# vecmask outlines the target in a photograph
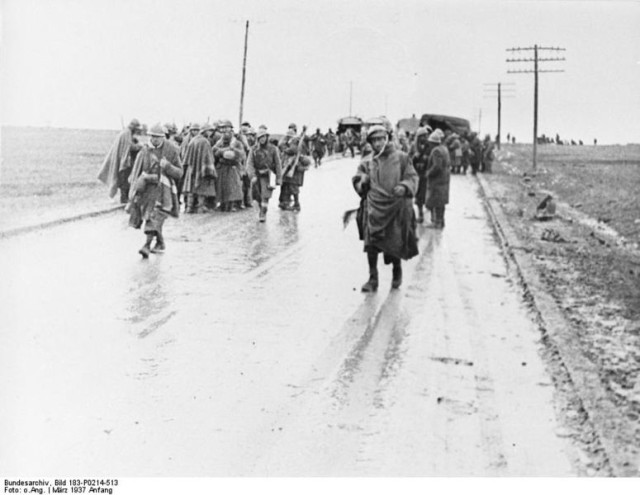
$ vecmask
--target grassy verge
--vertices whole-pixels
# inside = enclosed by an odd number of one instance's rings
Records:
[[[640,240],[640,197],[637,193],[640,182],[640,145],[590,147],[540,146],[537,171],[531,171],[531,146],[506,146],[500,153],[492,175],[485,175],[522,244],[518,247],[529,253],[544,285],[580,337],[577,351],[596,364],[601,383],[634,432],[634,438],[629,439],[630,446],[640,447],[640,252],[637,245]],[[547,194],[553,195],[559,203],[558,214],[553,220],[543,222],[534,220],[535,208]]]
[[[0,173],[0,226],[6,227],[28,223],[41,218],[45,220],[71,212],[81,212],[92,208],[117,204],[108,198],[107,188],[96,179],[103,159],[119,132],[115,131],[3,127],[1,136],[2,166]]]

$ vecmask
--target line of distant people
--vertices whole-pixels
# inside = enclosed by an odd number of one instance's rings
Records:
[[[290,124],[285,135],[278,139],[272,138],[266,126],[261,125],[256,131],[248,122],[242,123],[238,132],[234,131],[233,124],[228,120],[220,120],[213,124],[190,123],[179,132],[175,124],[156,124],[147,130],[136,118],[119,134],[104,160],[97,178],[109,187],[109,196],[114,197],[120,192],[120,199],[130,216],[130,225],[135,228],[145,227],[146,242],[139,252],[146,259],[150,253],[162,253],[166,247],[163,232],[164,220],[170,216],[177,217],[181,211],[188,214],[204,213],[212,211],[232,212],[252,207],[252,201],[258,202],[258,221],[265,222],[269,202],[274,190],[279,186],[278,206],[282,209],[297,212],[301,210],[300,191],[304,183],[304,176],[313,163],[319,168],[325,155],[333,155],[336,148],[341,148],[340,139],[331,129],[324,135],[319,129],[309,136],[304,125],[300,134],[295,123]],[[143,145],[142,135],[149,138]]]
[[[573,139],[562,139],[558,133],[556,133],[555,138],[543,134],[537,138],[537,144],[545,144],[568,145],[574,146],[578,145],[581,146],[585,143],[581,140],[577,141]],[[595,146],[597,145],[597,140],[595,137],[592,144]]]

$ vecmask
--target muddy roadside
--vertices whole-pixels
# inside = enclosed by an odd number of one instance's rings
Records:
[[[522,270],[525,294],[541,313],[540,325],[551,352],[556,353],[573,385],[580,403],[577,411],[591,422],[607,453],[614,475],[638,475],[640,448],[640,287],[640,198],[636,193],[640,180],[640,146],[573,147],[549,146],[539,148],[537,170],[531,169],[531,145],[505,146],[499,153],[491,174],[480,176],[489,207],[496,211],[497,223],[504,225],[503,242],[506,251]],[[549,194],[556,204],[555,215],[542,215],[538,208]]]

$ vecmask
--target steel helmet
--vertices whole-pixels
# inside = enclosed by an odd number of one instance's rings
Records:
[[[149,135],[155,137],[165,137],[165,130],[161,124],[159,123],[155,123],[151,128],[149,132]]]

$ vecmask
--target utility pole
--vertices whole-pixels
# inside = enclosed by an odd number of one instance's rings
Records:
[[[243,64],[242,77],[241,94],[239,116],[239,128],[243,121],[243,107],[245,87],[246,73],[246,66],[247,52],[248,40],[249,22],[247,19],[246,24],[245,35]]]
[[[538,74],[542,72],[564,72],[564,70],[539,70],[539,62],[565,61],[565,57],[559,58],[538,58],[538,51],[565,51],[565,48],[555,47],[543,47],[536,44],[532,47],[519,47],[506,49],[507,52],[534,51],[534,58],[528,58],[506,59],[507,63],[520,62],[534,62],[534,66],[533,70],[509,70],[508,73],[534,73],[534,99],[533,154],[533,169],[537,169],[537,138],[538,116]]]
[[[351,80],[350,82],[350,89],[349,108],[349,116],[352,116],[352,94],[353,84]]]
[[[513,92],[514,88],[512,87],[514,83],[503,83],[499,82],[497,83],[485,83],[485,98],[490,97],[497,97],[498,107],[497,112],[497,131],[496,140],[497,148],[500,149],[501,141],[501,100],[503,96],[503,91],[507,92],[505,97],[513,97]],[[497,93],[493,92],[497,88]],[[502,88],[503,85],[508,87]]]

